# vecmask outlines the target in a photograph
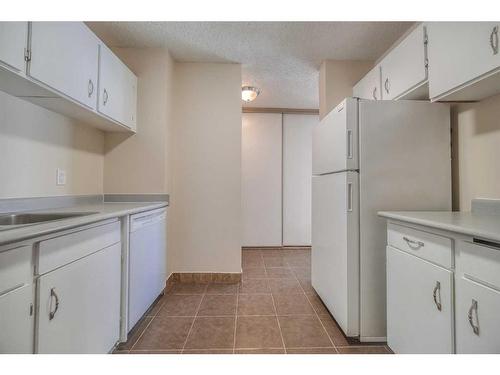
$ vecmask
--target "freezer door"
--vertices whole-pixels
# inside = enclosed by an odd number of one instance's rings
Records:
[[[342,102],[327,115],[313,128],[313,174],[317,175],[334,172],[348,170],[358,170],[358,132],[357,107],[358,100],[353,98],[347,98]]]
[[[312,194],[312,285],[322,300],[347,336],[354,337],[359,336],[359,238],[358,172],[342,172],[313,177]]]

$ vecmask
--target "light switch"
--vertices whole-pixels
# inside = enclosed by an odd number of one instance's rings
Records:
[[[56,180],[56,184],[59,186],[65,185],[66,183],[66,171],[62,169],[58,168],[57,167]]]

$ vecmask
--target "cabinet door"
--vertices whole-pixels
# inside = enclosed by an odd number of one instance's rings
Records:
[[[37,349],[37,353],[108,353],[118,341],[120,324],[120,289],[121,245],[118,243],[42,276],[38,280],[39,303]]]
[[[499,323],[500,305],[500,292],[481,284],[462,277],[457,281],[456,294],[456,339],[457,353],[465,353],[500,354],[500,327]]]
[[[19,288],[0,296],[0,353],[12,353],[10,354],[22,353],[26,354],[33,353],[34,332],[33,319],[33,289],[31,284]]]
[[[377,65],[364,76],[353,88],[353,96],[361,99],[378,100],[382,99],[381,85],[380,80],[381,82],[380,69],[380,65]]]
[[[97,97],[98,55],[98,39],[86,26],[83,22],[33,22],[31,28],[31,60],[28,67],[29,76],[59,92],[92,109],[96,109]]]
[[[391,247],[387,247],[387,336],[388,344],[395,353],[409,354],[430,353],[453,353],[453,332],[452,273],[447,270],[414,256]]]
[[[500,67],[500,53],[498,49],[498,40],[500,29],[495,33],[495,27],[500,28],[500,23],[486,22],[432,22],[427,25],[427,30],[429,38],[428,45],[429,71],[429,89],[431,99],[436,100],[470,83],[485,74]],[[471,96],[470,100],[478,98]],[[459,99],[468,99],[464,97]]]
[[[113,52],[101,43],[99,57],[99,92],[98,111],[112,119],[134,130],[136,127],[136,102],[137,78]]]
[[[17,72],[25,72],[25,63],[24,56],[27,45],[28,37],[28,22],[0,22],[0,65],[3,64],[16,71]]]
[[[425,48],[425,30],[422,24],[413,31],[382,60],[381,65],[383,99],[388,100],[395,99],[403,95],[411,95],[412,91],[419,87],[427,81],[426,55]]]

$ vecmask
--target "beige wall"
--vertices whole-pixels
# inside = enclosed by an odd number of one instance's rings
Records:
[[[45,196],[102,194],[103,190],[103,157],[104,137],[102,131],[80,124],[76,121],[1,92],[0,93],[0,198],[28,197]],[[56,186],[56,168],[66,169],[67,184],[63,186]]]
[[[345,97],[352,96],[352,88],[373,66],[373,61],[343,60],[324,60],[321,65],[319,78],[320,102],[319,112],[321,120],[331,109],[335,108]]]
[[[500,95],[475,103],[465,103],[454,106],[452,110],[452,145],[453,196],[453,210],[470,211],[470,201],[474,198],[491,198],[500,199]]]
[[[137,128],[137,134],[131,136],[118,133],[107,133],[105,137],[104,180],[104,193],[109,194],[144,194],[169,193],[167,171],[169,128],[170,124],[174,62],[167,51],[163,49],[143,49],[119,48],[113,50],[138,77]]]
[[[173,135],[171,139],[173,147],[173,159],[171,201],[170,214],[169,249],[174,252],[174,267],[177,272],[241,272],[241,66],[237,64],[176,63],[175,70]]]

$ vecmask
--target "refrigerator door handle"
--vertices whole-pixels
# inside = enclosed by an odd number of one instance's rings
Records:
[[[352,212],[353,210],[352,204],[353,199],[352,184],[353,183],[349,182],[347,184],[347,212]]]
[[[353,149],[352,141],[353,143],[352,134],[352,130],[347,130],[347,157],[348,159],[352,159],[353,158],[352,147]]]

